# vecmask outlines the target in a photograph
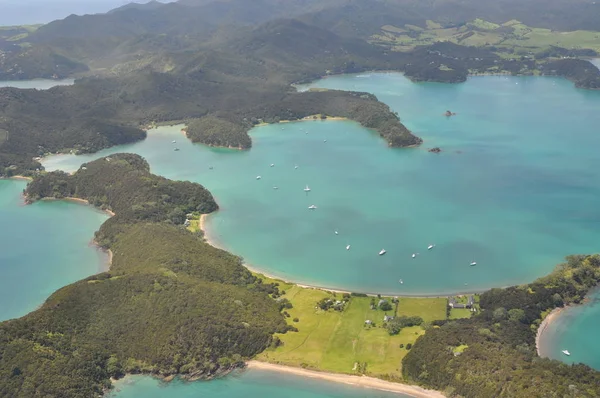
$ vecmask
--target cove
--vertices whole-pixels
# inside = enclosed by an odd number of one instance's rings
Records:
[[[184,382],[177,380],[169,383],[165,383],[153,378],[145,376],[129,376],[116,382],[114,391],[109,394],[107,398],[135,398],[139,397],[152,398],[172,397],[183,398],[213,397],[218,398],[254,398],[271,397],[304,398],[399,398],[410,397],[402,394],[391,393],[319,380],[310,379],[308,383],[306,378],[263,370],[250,370],[241,372],[235,372],[223,378],[210,381]]]
[[[34,310],[57,289],[101,271],[108,259],[106,255],[90,244],[95,232],[107,218],[105,214],[83,205],[61,201],[42,201],[25,207],[21,194],[26,185],[26,181],[0,180],[0,272],[2,276],[0,280],[0,321],[20,317]]]
[[[12,87],[22,89],[33,89],[44,90],[49,89],[56,86],[69,85],[74,84],[74,79],[55,80],[49,79],[36,79],[32,80],[10,81],[0,81],[0,88],[5,87]]]
[[[600,141],[595,126],[600,125],[600,92],[575,89],[568,80],[545,77],[473,77],[463,84],[413,83],[400,74],[371,74],[328,77],[309,86],[371,92],[398,112],[404,124],[426,141],[420,149],[390,149],[377,135],[350,121],[312,121],[263,126],[252,130],[253,149],[243,152],[191,144],[175,127],[162,127],[151,131],[145,141],[84,156],[55,156],[43,162],[48,169],[76,170],[81,163],[113,152],[135,152],[148,159],[153,172],[168,178],[200,182],[214,193],[222,210],[208,218],[208,235],[214,242],[267,273],[300,283],[352,291],[415,295],[440,295],[529,282],[547,273],[569,253],[593,253],[598,250],[600,211],[596,205],[600,190],[600,160],[595,153]],[[431,154],[426,148],[442,147],[442,154]],[[457,113],[453,118],[442,116],[447,109]],[[377,256],[381,249],[387,249],[386,256]],[[308,194],[302,191],[307,184],[312,188]],[[307,209],[313,204],[319,207],[313,211]]]
[[[548,325],[542,334],[540,340],[540,355],[570,363],[584,363],[600,371],[600,346],[598,342],[598,331],[600,327],[600,290],[596,290],[589,295],[588,300],[585,304],[564,309]],[[571,356],[566,356],[561,352],[566,349],[570,352]]]

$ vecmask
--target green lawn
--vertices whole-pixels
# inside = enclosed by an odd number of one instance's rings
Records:
[[[343,312],[339,312],[331,310],[326,312],[316,308],[316,303],[321,299],[327,297],[341,299],[343,295],[326,292],[321,290],[301,288],[295,285],[280,283],[280,288],[286,291],[285,297],[294,305],[289,311],[288,323],[297,327],[299,331],[278,335],[284,344],[276,349],[269,349],[258,356],[259,360],[296,366],[301,366],[320,370],[352,374],[355,363],[367,364],[366,373],[375,376],[386,375],[401,379],[401,361],[408,351],[404,348],[399,348],[400,344],[413,344],[424,331],[421,327],[404,328],[399,335],[390,336],[383,326],[384,311],[370,309],[371,297],[352,297]],[[398,310],[399,315],[419,315],[427,322],[436,319],[446,319],[446,298],[400,298]],[[375,326],[365,326],[366,319],[373,321]],[[299,322],[292,322],[295,317],[299,318]],[[266,279],[267,284],[273,280]],[[393,311],[386,313],[392,315]]]

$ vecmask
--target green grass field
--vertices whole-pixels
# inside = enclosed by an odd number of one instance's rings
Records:
[[[285,297],[293,304],[293,309],[287,310],[290,315],[288,322],[300,331],[277,335],[284,344],[276,349],[271,348],[259,355],[257,360],[334,372],[353,374],[355,363],[366,364],[366,373],[373,376],[384,376],[397,379],[401,378],[401,360],[407,353],[406,345],[413,342],[426,331],[421,327],[404,328],[398,335],[390,336],[383,326],[383,318],[386,312],[370,309],[371,297],[352,297],[343,312],[331,310],[324,311],[316,307],[316,303],[323,298],[341,299],[342,295],[314,289],[308,289],[280,282],[280,288],[286,291]],[[446,318],[446,298],[399,298],[398,315],[420,315],[426,322]],[[366,319],[374,322],[375,326],[365,326]],[[293,322],[293,318],[298,318],[299,322]],[[404,348],[399,347],[404,343]]]
[[[509,21],[501,25],[495,24],[481,19],[477,19],[459,27],[445,28],[434,22],[428,20],[426,29],[410,25],[399,27],[388,25],[382,27],[382,32],[372,37],[372,42],[391,45],[395,50],[406,51],[420,45],[426,45],[441,41],[450,41],[458,44],[476,46],[492,45],[503,48],[520,48],[527,51],[537,52],[552,46],[557,46],[569,49],[592,49],[600,52],[600,32],[592,31],[584,31],[562,32],[530,27],[515,20]]]

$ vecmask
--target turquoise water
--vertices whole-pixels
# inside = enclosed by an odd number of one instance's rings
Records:
[[[600,194],[600,157],[596,156],[600,141],[600,92],[580,90],[564,79],[533,77],[475,77],[462,84],[414,84],[399,74],[371,74],[330,77],[312,86],[372,92],[398,112],[405,124],[426,141],[421,149],[391,149],[376,135],[349,121],[312,121],[265,126],[252,130],[253,148],[249,151],[214,149],[189,143],[176,127],[153,130],[146,141],[85,156],[59,156],[46,160],[45,167],[75,170],[83,162],[105,154],[123,151],[136,152],[149,159],[153,172],[171,178],[201,182],[214,193],[222,209],[209,219],[209,235],[223,247],[245,258],[247,262],[269,273],[306,284],[366,292],[425,295],[478,290],[530,281],[547,273],[568,254],[597,252],[600,235],[598,198]],[[428,153],[426,148],[441,146],[442,154]],[[448,108],[458,115],[449,119],[442,115]],[[377,256],[382,247],[387,250],[386,256]],[[437,245],[432,251],[426,249],[430,243]],[[307,183],[313,191],[302,192]],[[319,209],[307,210],[314,203]]]
[[[0,81],[0,88],[5,87],[13,87],[23,89],[34,89],[45,90],[51,88],[55,86],[66,85],[70,85],[74,84],[74,80],[72,79],[57,80],[47,79],[37,79],[33,80],[11,81]]]
[[[584,363],[600,371],[600,345],[598,341],[598,330],[600,330],[600,289],[589,295],[589,302],[583,305],[565,309],[559,315],[545,330],[540,341],[540,355],[570,363]],[[571,355],[566,357],[561,350],[568,350]]]
[[[89,244],[95,232],[107,218],[105,214],[98,212],[87,206],[65,202],[39,202],[25,207],[21,194],[27,182],[11,180],[0,180],[0,275],[0,321],[22,316],[35,309],[56,290],[66,285],[98,272],[107,260],[106,255]]]
[[[270,397],[293,398],[388,398],[409,397],[406,395],[396,394],[336,383],[261,370],[250,370],[230,375],[225,378],[216,380],[187,383],[176,380],[170,383],[165,383],[151,377],[137,376],[130,376],[117,382],[115,390],[108,396],[112,398],[161,398],[166,397],[189,398],[211,397],[218,398],[257,398]]]

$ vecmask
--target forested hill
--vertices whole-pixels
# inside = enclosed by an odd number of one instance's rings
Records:
[[[525,398],[568,397],[598,397],[600,393],[600,373],[585,365],[568,365],[561,362],[537,357],[535,341],[536,331],[544,316],[554,309],[565,305],[581,303],[588,292],[600,283],[600,256],[571,256],[551,274],[526,285],[500,289],[493,289],[482,294],[480,300],[482,312],[469,319],[445,321],[439,328],[433,328],[417,340],[409,354],[404,358],[402,368],[405,377],[424,386],[445,392],[450,396],[458,396],[467,398],[492,397],[521,397]]]
[[[118,214],[104,223],[96,238],[101,245],[112,250],[114,254],[111,270],[62,288],[52,295],[41,308],[19,319],[0,323],[0,397],[31,397],[76,398],[97,396],[110,386],[109,378],[142,372],[163,376],[180,374],[185,377],[202,378],[225,372],[261,351],[270,344],[273,332],[284,332],[288,329],[280,312],[280,304],[267,295],[277,291],[276,286],[264,285],[241,264],[240,258],[206,244],[203,239],[180,226],[187,212],[205,213],[217,208],[211,195],[198,184],[175,182],[150,174],[146,162],[138,155],[118,154],[86,164],[72,176],[57,172],[36,178],[26,190],[30,198],[75,196],[86,199],[103,208],[110,207]]]

